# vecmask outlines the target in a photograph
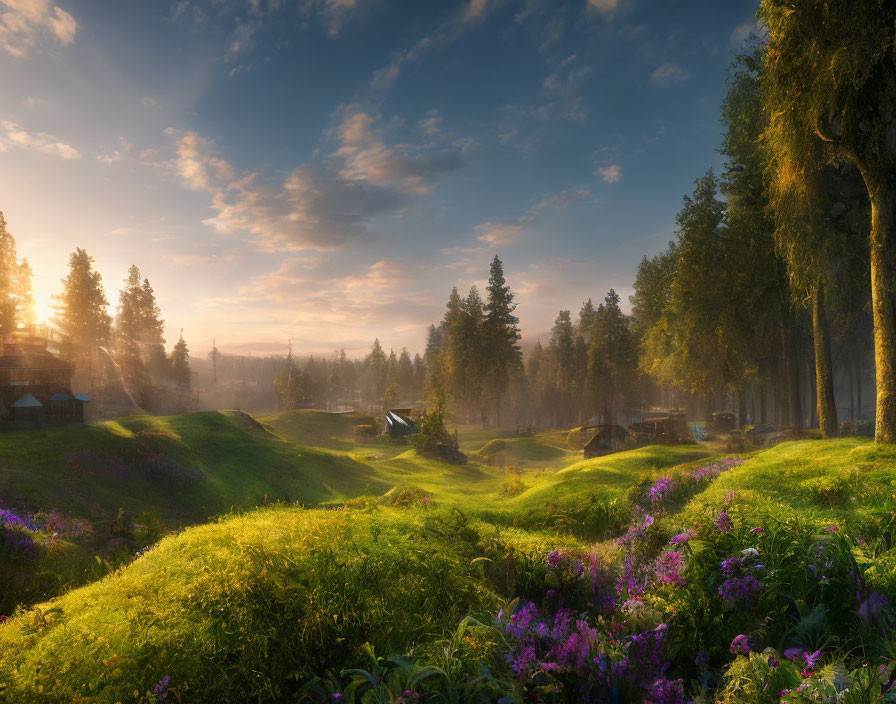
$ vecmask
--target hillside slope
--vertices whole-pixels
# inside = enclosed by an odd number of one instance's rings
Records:
[[[278,500],[315,505],[322,502],[342,500],[365,493],[382,493],[390,488],[368,466],[347,456],[295,445],[275,435],[247,415],[233,410],[159,417],[135,416],[92,425],[0,435],[0,497],[5,505],[34,510],[56,509],[99,518],[112,516],[120,507],[134,514],[147,511],[165,520],[191,523],[238,508],[247,508]]]

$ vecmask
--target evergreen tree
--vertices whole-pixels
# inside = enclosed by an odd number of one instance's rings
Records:
[[[407,348],[403,348],[397,362],[396,369],[395,382],[399,391],[399,398],[414,400],[415,378],[413,363]]]
[[[615,424],[616,398],[620,394],[625,395],[627,401],[631,402],[633,393],[636,388],[638,357],[637,347],[630,320],[621,312],[619,295],[611,289],[595,313],[592,328],[592,340],[588,350],[588,381],[591,394],[604,414],[604,423]]]
[[[173,348],[169,361],[171,369],[171,377],[178,388],[184,391],[189,391],[191,388],[191,373],[189,359],[189,351],[181,330],[181,334],[178,341]]]
[[[108,343],[112,321],[106,309],[108,304],[102,285],[101,275],[93,269],[94,260],[82,249],[78,248],[70,255],[68,276],[62,280],[63,291],[56,299],[56,313],[55,322],[64,337],[63,354],[85,369],[92,384],[94,360],[99,347]]]
[[[483,337],[483,347],[479,353],[485,355],[488,361],[487,376],[487,391],[494,409],[496,421],[500,426],[500,410],[508,385],[511,372],[521,366],[522,357],[518,343],[521,335],[518,327],[519,318],[513,314],[516,308],[513,294],[505,279],[501,260],[496,255],[491,264],[489,281],[487,287],[487,300],[484,307],[485,315]]]
[[[368,398],[376,404],[381,399],[387,385],[387,359],[379,340],[375,339],[369,356],[368,356],[366,368],[366,381]]]
[[[586,379],[586,350],[582,338],[577,335],[568,310],[561,310],[552,329],[552,335],[549,348],[555,364],[555,378],[554,385],[564,407],[560,414],[561,422],[572,423],[580,415]]]

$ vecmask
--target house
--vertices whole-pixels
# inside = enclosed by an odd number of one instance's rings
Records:
[[[589,459],[620,450],[629,437],[629,433],[622,426],[600,425],[592,428],[598,431],[583,448],[584,454],[584,459]]]
[[[386,414],[384,425],[384,432],[392,437],[404,437],[413,434],[417,431],[417,426],[413,419],[410,417],[411,409],[402,408],[389,410]]]
[[[649,419],[631,424],[628,429],[634,443],[638,445],[659,444],[692,444],[696,442],[683,414],[674,413],[667,416]]]
[[[62,424],[83,422],[84,404],[90,400],[86,394],[72,394],[70,386],[73,373],[73,366],[49,350],[47,337],[36,334],[34,330],[24,330],[4,338],[0,358],[0,416],[5,416],[8,428],[31,427],[46,424]]]

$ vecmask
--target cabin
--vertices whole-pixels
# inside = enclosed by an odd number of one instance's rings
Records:
[[[384,433],[394,438],[404,437],[413,434],[417,431],[417,425],[411,417],[411,408],[390,409],[386,414],[384,425]]]
[[[710,432],[714,434],[730,432],[735,430],[737,426],[736,418],[734,413],[729,411],[718,412],[712,413],[708,428]]]
[[[72,394],[70,386],[74,370],[72,365],[58,357],[48,349],[48,338],[28,330],[4,338],[0,360],[0,416],[5,416],[5,427],[13,429],[84,422],[84,404],[90,400],[86,394]]]
[[[590,428],[598,430],[587,444],[583,447],[584,459],[589,459],[620,450],[629,438],[629,433],[622,426],[601,425]]]
[[[628,430],[634,444],[640,446],[652,444],[695,444],[696,442],[691,432],[684,415],[676,413],[668,416],[647,419],[630,425]]]

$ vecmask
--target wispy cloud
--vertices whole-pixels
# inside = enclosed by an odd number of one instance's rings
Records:
[[[690,78],[690,73],[677,64],[672,62],[667,62],[660,65],[651,73],[650,82],[655,85],[666,85],[684,82]]]
[[[7,151],[14,148],[34,151],[66,160],[76,160],[81,156],[78,150],[54,136],[43,132],[30,132],[12,121],[0,121],[0,151]]]
[[[42,36],[51,37],[61,45],[66,46],[73,43],[77,30],[77,23],[73,16],[58,6],[52,5],[49,0],[0,0],[0,9],[4,10],[0,15],[0,48],[16,57],[23,58]]]
[[[192,132],[167,131],[176,141],[175,171],[188,188],[210,192],[217,215],[205,221],[221,233],[249,232],[259,248],[270,251],[308,250],[335,250],[373,237],[368,221],[379,215],[397,215],[410,197],[428,193],[439,174],[457,168],[464,162],[457,150],[450,148],[417,147],[408,143],[390,144],[376,117],[354,105],[340,109],[342,120],[334,131],[338,147],[321,162],[301,165],[281,178],[270,178],[259,172],[242,172],[221,156],[214,141]]]
[[[587,8],[608,16],[613,14],[619,10],[621,4],[621,0],[587,0]]]
[[[589,191],[585,189],[572,189],[562,191],[539,201],[532,206],[523,214],[513,220],[505,221],[488,221],[476,226],[475,231],[477,240],[491,246],[511,244],[515,242],[526,228],[530,226],[546,211],[550,209],[564,209],[576,201],[589,195]]]
[[[614,184],[621,180],[621,167],[617,163],[603,167],[598,167],[594,175],[599,175],[605,183]]]

